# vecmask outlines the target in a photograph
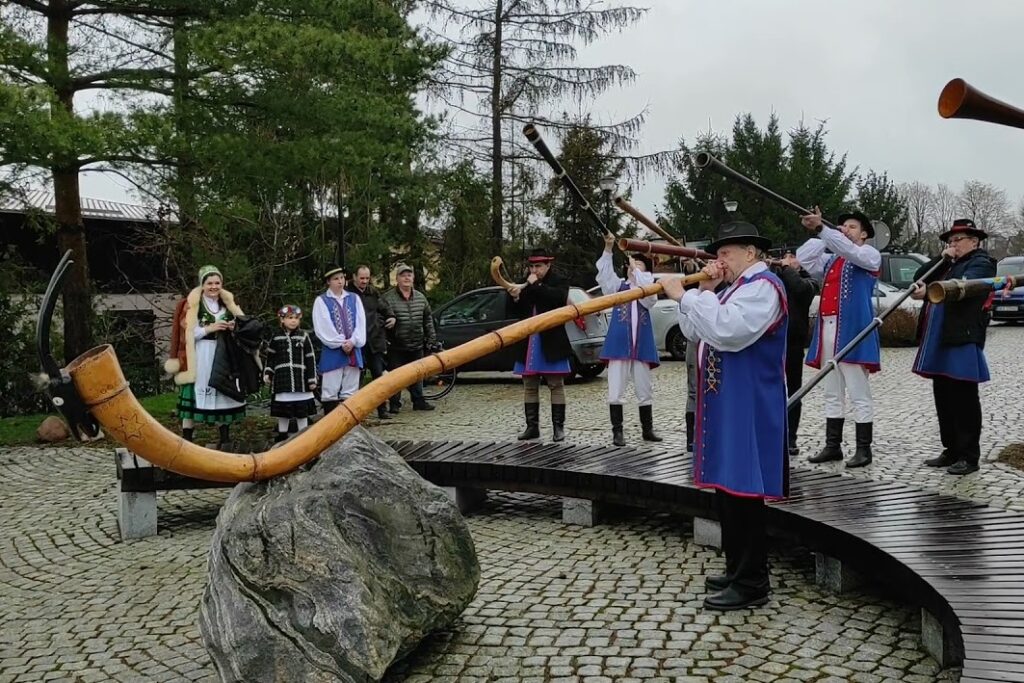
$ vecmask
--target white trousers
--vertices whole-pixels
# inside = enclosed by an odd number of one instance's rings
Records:
[[[825,418],[845,418],[845,394],[849,394],[853,409],[852,414],[856,423],[864,423],[873,422],[873,404],[870,387],[868,370],[865,366],[839,361],[836,369],[829,373],[822,381],[825,393]],[[822,367],[835,356],[838,321],[837,316],[827,316],[822,319]]]
[[[322,400],[329,401],[345,400],[359,389],[360,380],[363,372],[361,368],[347,366],[340,369],[323,374]]]
[[[653,393],[651,370],[645,362],[630,360],[610,360],[607,367],[608,399],[608,404],[622,404],[629,385],[632,381],[639,406],[652,405]]]

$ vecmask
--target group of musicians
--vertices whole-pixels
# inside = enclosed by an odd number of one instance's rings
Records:
[[[705,278],[695,288],[685,287],[677,277],[661,279],[665,295],[678,302],[678,324],[693,350],[694,366],[686,374],[695,394],[687,406],[687,445],[694,453],[694,483],[717,491],[726,573],[706,578],[705,608],[720,610],[742,609],[767,603],[769,591],[764,501],[782,499],[788,494],[789,456],[797,454],[796,436],[800,415],[799,402],[787,411],[787,397],[799,389],[804,364],[821,369],[873,322],[873,294],[882,260],[879,251],[869,243],[875,232],[870,218],[859,211],[840,215],[835,229],[825,229],[820,210],[800,218],[812,238],[780,262],[766,263],[770,242],[749,222],[735,221],[722,225],[707,251],[717,257],[702,267]],[[924,463],[958,476],[976,471],[979,467],[981,420],[978,384],[990,379],[983,351],[989,300],[982,296],[937,305],[924,301],[919,321],[919,349],[912,371],[932,380],[943,452]],[[650,311],[658,296],[654,294],[614,307],[601,358],[608,364],[608,398],[613,444],[624,445],[623,406],[626,387],[632,382],[638,402],[644,441],[661,441],[653,429],[651,369],[659,364]],[[880,337],[876,326],[824,378],[826,429],[824,449],[809,459],[813,464],[844,460],[841,446],[848,395],[855,427],[855,450],[845,467],[862,467],[872,462],[874,411],[869,376],[880,370]],[[527,428],[520,439],[538,438],[539,382],[544,378],[550,386],[554,440],[564,440],[565,399],[563,379],[569,372],[570,346],[563,326],[531,336],[524,360],[515,367],[524,380]],[[996,263],[979,245],[988,236],[969,219],[958,219],[942,236],[944,265],[921,281],[937,261],[920,268],[912,297],[924,300],[924,284],[936,280],[992,277]],[[530,273],[526,283],[509,291],[524,318],[564,306],[569,285],[551,269],[556,256],[539,248],[529,257]],[[597,264],[599,286],[605,295],[653,283],[652,263],[646,254],[628,254],[623,275],[616,273],[612,260],[614,239],[610,233]],[[809,306],[820,291],[819,311],[807,344]]]

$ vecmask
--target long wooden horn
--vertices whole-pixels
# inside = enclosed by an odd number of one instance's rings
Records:
[[[988,95],[972,86],[959,77],[948,82],[941,91],[938,102],[938,113],[944,118],[960,118],[977,120],[1024,129],[1024,111]]]
[[[674,245],[656,244],[646,240],[638,240],[626,238],[620,238],[617,243],[618,247],[622,251],[669,255],[684,258],[707,260],[715,260],[716,257],[705,251],[689,247]]]
[[[685,237],[682,242],[673,236],[654,221],[645,215],[621,197],[616,197],[614,200],[615,204],[624,212],[632,216],[639,222],[652,231],[667,241],[676,246],[681,246],[685,247]]]
[[[507,291],[510,291],[518,285],[507,280],[501,272],[503,261],[499,255],[492,258],[490,266],[490,273],[493,281]]]
[[[663,285],[657,283],[565,306],[515,323],[448,350],[433,354],[399,368],[370,383],[302,433],[271,451],[253,454],[237,454],[208,449],[186,441],[157,422],[139,403],[131,391],[110,344],[96,347],[76,358],[66,368],[79,397],[96,420],[112,438],[155,465],[191,477],[220,482],[258,481],[284,474],[306,463],[344,435],[390,396],[420,380],[454,368],[525,339],[534,333],[553,328],[580,317],[661,292]],[[699,282],[709,277],[703,272],[684,278],[684,284]]]

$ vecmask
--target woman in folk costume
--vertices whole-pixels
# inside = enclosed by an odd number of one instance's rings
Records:
[[[694,463],[694,479],[696,486],[715,489],[719,498],[722,544],[726,557],[726,575],[707,577],[706,586],[715,592],[703,601],[708,609],[731,610],[765,604],[770,593],[764,501],[782,499],[789,493],[785,364],[788,319],[787,300],[783,284],[761,259],[770,244],[750,223],[735,221],[721,227],[717,240],[706,249],[718,257],[703,269],[712,279],[702,282],[698,291],[684,291],[678,280],[666,279],[663,283],[666,294],[679,302],[679,326],[689,340],[699,340],[698,357],[699,374]],[[722,281],[732,283],[715,295],[714,290]]]
[[[663,441],[653,431],[653,393],[651,369],[659,365],[659,358],[654,338],[650,309],[657,301],[657,294],[616,306],[612,310],[610,324],[600,356],[608,365],[608,400],[614,445],[625,446],[623,430],[623,400],[627,386],[632,381],[638,401],[643,440],[656,442]],[[605,295],[654,284],[650,257],[640,254],[630,256],[626,265],[627,278],[619,277],[614,271],[612,249],[616,239],[610,232],[604,235],[605,248],[597,263],[597,281]]]
[[[340,267],[332,267],[326,271],[324,277],[329,288],[315,300],[313,311],[313,324],[314,332],[323,345],[319,367],[322,375],[321,401],[325,415],[358,390],[362,374],[363,362],[361,351],[366,342],[366,321],[365,312],[359,296],[346,290],[346,271]]]
[[[278,422],[275,443],[286,440],[291,420],[296,419],[298,432],[308,427],[308,418],[317,412],[313,392],[317,385],[315,353],[312,342],[306,331],[300,328],[302,310],[298,306],[287,305],[278,310],[281,327],[278,333],[270,341],[267,363],[264,373],[265,382],[272,387],[273,396],[270,411],[271,417],[276,417]]]
[[[217,335],[229,334],[235,325],[235,319],[244,316],[243,311],[236,305],[233,295],[222,287],[223,278],[218,268],[207,264],[199,270],[199,286],[192,290],[177,306],[172,329],[171,356],[165,364],[165,370],[174,375],[174,382],[181,387],[177,411],[182,421],[182,437],[192,442],[195,423],[219,424],[219,449],[229,443],[229,426],[245,417],[246,404],[229,397],[209,386],[217,347]]]
[[[523,378],[526,429],[518,436],[519,440],[539,438],[539,387],[542,376],[550,389],[553,441],[564,441],[565,400],[564,379],[571,374],[570,359],[572,350],[564,325],[529,336],[524,358],[514,364],[513,373]],[[570,284],[552,269],[555,257],[542,248],[535,248],[528,258],[529,274],[525,284],[513,287],[509,292],[512,302],[511,309],[522,319],[557,309],[567,304]]]

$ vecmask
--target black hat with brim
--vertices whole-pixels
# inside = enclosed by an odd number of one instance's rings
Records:
[[[875,234],[872,222],[867,215],[859,211],[853,211],[846,213],[840,214],[837,219],[837,225],[841,226],[845,221],[852,218],[858,221],[861,225],[863,229],[867,232],[868,238],[873,238]]]
[[[973,220],[969,219],[955,219],[951,229],[941,234],[939,237],[942,242],[946,242],[953,236],[957,234],[964,234],[975,237],[980,240],[988,239],[988,235],[984,230],[977,228]]]
[[[710,254],[717,254],[717,250],[724,246],[732,244],[748,245],[766,251],[771,247],[771,241],[767,238],[759,235],[757,229],[753,224],[742,221],[733,221],[720,226],[717,239],[705,248]]]

